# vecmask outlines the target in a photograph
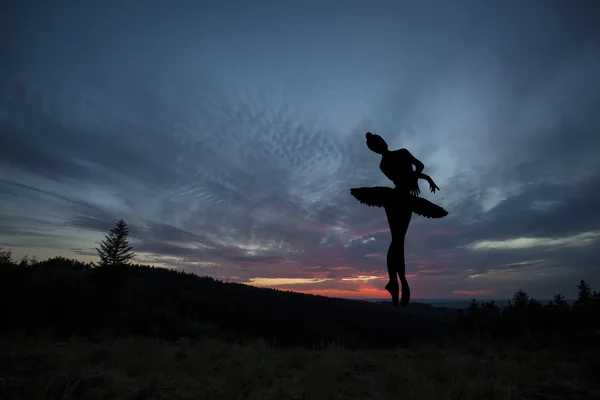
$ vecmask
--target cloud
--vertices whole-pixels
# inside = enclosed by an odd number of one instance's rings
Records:
[[[274,287],[290,285],[309,284],[319,283],[328,281],[326,279],[312,278],[251,278],[250,281],[253,285],[259,286]]]
[[[600,236],[600,232],[586,232],[572,236],[560,238],[542,238],[524,237],[501,241],[481,241],[473,243],[466,247],[470,250],[500,250],[523,249],[538,247],[576,246],[587,246],[593,244]]]

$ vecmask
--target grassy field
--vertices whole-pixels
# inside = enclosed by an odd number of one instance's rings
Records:
[[[42,338],[0,341],[0,399],[200,399],[373,399],[487,399],[599,399],[600,394],[593,370],[600,370],[597,354],[584,353],[567,355],[551,351],[526,351],[507,347],[501,349],[470,345],[452,349],[441,349],[431,345],[418,345],[409,349],[351,351],[337,346],[318,351],[274,349],[261,342],[243,346],[217,341],[190,342],[185,340],[172,344],[145,338],[121,339],[108,343],[93,343],[75,339],[61,343]]]

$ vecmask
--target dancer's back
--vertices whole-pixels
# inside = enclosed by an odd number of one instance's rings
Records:
[[[379,166],[384,175],[393,182],[397,189],[407,193],[417,185],[417,176],[413,168],[413,157],[407,149],[402,148],[402,149],[386,152],[382,154],[382,158]]]

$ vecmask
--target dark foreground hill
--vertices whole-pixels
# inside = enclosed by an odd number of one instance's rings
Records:
[[[182,340],[175,344],[148,338],[124,338],[96,343],[76,338],[59,343],[46,337],[5,339],[0,335],[0,399],[76,399],[235,400],[288,400],[292,399],[315,400],[331,399],[346,400],[379,400],[402,399],[437,400],[487,400],[494,399],[527,400],[597,400],[600,393],[597,377],[598,365],[598,352],[563,353],[557,350],[533,351],[505,345],[483,346],[472,343],[444,348],[428,343],[417,343],[409,349],[374,349],[352,350],[334,346],[315,351],[303,349],[275,349],[260,340],[242,345],[216,340],[189,341]]]
[[[139,265],[114,267],[94,268],[90,265],[62,258],[57,258],[27,265],[5,264],[0,268],[0,301],[3,317],[2,331],[15,333],[34,334],[42,332],[64,337],[75,335],[97,340],[113,337],[139,335],[174,340],[184,337],[195,339],[214,337],[241,341],[260,338],[276,346],[301,346],[315,348],[332,342],[350,348],[404,345],[412,341],[434,338],[451,326],[456,317],[452,312],[436,310],[424,305],[414,305],[405,309],[394,308],[389,305],[353,300],[337,299],[247,286],[165,269]]]

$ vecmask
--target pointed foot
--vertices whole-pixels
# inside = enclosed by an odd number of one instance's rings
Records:
[[[397,282],[394,285],[394,282],[390,281],[385,287],[385,288],[390,294],[392,298],[392,302],[394,307],[398,307],[399,293],[399,286]]]

